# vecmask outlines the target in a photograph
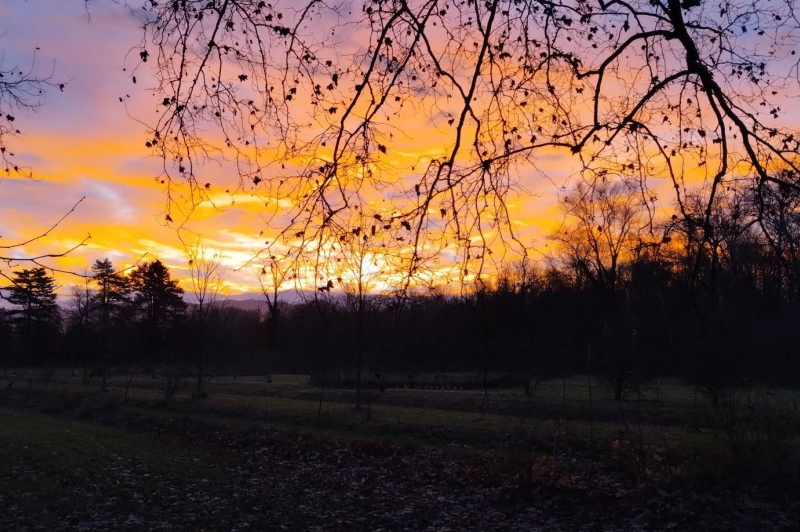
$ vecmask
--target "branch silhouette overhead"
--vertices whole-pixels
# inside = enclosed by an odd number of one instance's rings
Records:
[[[163,158],[165,184],[190,183],[193,201],[201,201],[211,184],[201,179],[200,164],[216,159],[236,162],[240,189],[264,191],[292,207],[266,206],[270,218],[285,238],[318,241],[339,233],[360,206],[383,217],[401,245],[408,245],[407,268],[413,273],[425,268],[442,249],[455,245],[464,268],[481,269],[493,244],[524,248],[507,207],[508,198],[525,193],[518,175],[546,171],[543,161],[555,151],[571,161],[572,173],[590,182],[627,176],[648,190],[656,179],[671,181],[675,202],[684,218],[689,185],[703,182],[704,226],[710,228],[711,207],[721,188],[737,180],[751,180],[759,198],[769,182],[797,188],[798,131],[786,121],[786,102],[798,95],[795,3],[642,1],[608,2],[526,0],[452,3],[435,0],[368,2],[334,6],[314,0],[298,5],[257,1],[200,1],[148,3],[145,35],[138,51],[139,69],[155,67],[160,118],[150,125],[147,146]],[[405,157],[410,141],[435,132],[436,144],[427,156]],[[390,198],[379,210],[369,199]]]

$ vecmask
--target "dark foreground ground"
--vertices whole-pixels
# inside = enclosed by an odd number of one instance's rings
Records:
[[[562,447],[558,455],[545,451],[519,452],[504,444],[513,437],[500,432],[493,443],[471,446],[419,444],[412,439],[380,439],[380,426],[367,437],[348,431],[297,430],[253,420],[230,419],[168,407],[94,395],[66,400],[44,392],[27,395],[8,393],[0,394],[0,530],[11,532],[32,530],[61,531],[137,530],[236,531],[268,530],[417,531],[492,531],[497,530],[600,531],[711,530],[794,531],[800,529],[800,502],[796,488],[797,466],[787,462],[785,471],[759,478],[714,480],[682,474],[689,462],[666,464],[657,455],[646,462],[621,458],[619,442],[599,443],[592,449],[578,443]]]

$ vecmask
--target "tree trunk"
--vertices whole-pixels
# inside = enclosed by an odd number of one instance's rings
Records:
[[[203,388],[203,358],[202,347],[198,349],[198,370],[197,387],[197,391],[198,397],[202,397],[204,393]]]
[[[614,398],[616,402],[622,401],[623,389],[623,380],[619,378],[616,378],[613,384],[614,390]]]
[[[102,368],[101,391],[106,393],[106,382],[108,367],[108,358],[107,347],[104,346],[103,350],[102,359]]]
[[[363,354],[363,311],[360,307],[358,315],[357,344],[357,373],[355,409],[360,411],[361,407],[362,376]]]
[[[357,350],[357,365],[356,394],[355,409],[360,411],[361,407],[362,383],[363,348],[362,347],[360,337]]]
[[[109,343],[108,336],[109,338],[108,330],[109,328],[107,315],[104,313],[102,327],[102,340],[101,338],[102,346],[101,351],[102,361],[101,374],[102,372],[101,381],[101,391],[106,392],[106,384],[108,369],[109,349],[108,347]],[[105,309],[103,313],[107,312]]]

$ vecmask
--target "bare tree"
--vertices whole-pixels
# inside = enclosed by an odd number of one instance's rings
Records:
[[[92,286],[92,278],[90,272],[84,272],[82,283],[74,285],[70,287],[70,294],[71,304],[69,312],[69,322],[77,334],[77,346],[73,346],[72,353],[72,375],[74,376],[77,354],[79,350],[84,352],[88,334],[92,312],[94,308],[95,292]]]
[[[294,260],[288,257],[272,254],[262,267],[257,276],[259,286],[267,304],[267,352],[274,357],[275,353],[280,349],[281,339],[281,333],[280,329],[283,304],[280,293],[286,283],[297,277],[293,274],[296,264]],[[271,364],[268,360],[267,367],[268,379],[271,383]]]
[[[737,270],[738,252],[742,250],[741,244],[753,237],[759,218],[758,207],[751,203],[752,196],[746,192],[730,186],[717,194],[709,210],[701,194],[689,192],[684,207],[687,216],[674,225],[671,232],[684,247],[683,254],[690,262],[684,266],[688,269],[687,276],[693,287],[702,284],[709,296],[712,307],[719,303],[719,276],[724,269]],[[765,190],[772,188],[768,185]]]
[[[323,253],[327,261],[327,269],[337,281],[329,279],[325,285],[317,288],[317,291],[330,291],[338,284],[343,294],[343,301],[347,317],[354,319],[354,345],[356,352],[356,396],[355,409],[360,410],[362,402],[362,377],[367,340],[368,314],[383,303],[378,292],[383,291],[382,283],[386,275],[392,272],[392,255],[388,243],[391,239],[391,233],[377,229],[380,220],[360,214],[353,217],[349,231],[342,231],[336,241],[330,242]]]
[[[224,278],[226,269],[223,263],[224,257],[219,251],[210,252],[199,241],[193,246],[187,247],[186,252],[188,268],[190,276],[191,292],[196,302],[192,314],[194,319],[197,363],[198,370],[196,391],[199,397],[204,397],[206,393],[203,387],[203,370],[204,354],[208,331],[208,318],[224,303],[221,299],[225,292]]]
[[[585,279],[599,298],[597,310],[600,328],[596,333],[602,347],[600,353],[605,361],[616,401],[622,400],[626,385],[631,381],[636,347],[635,343],[636,333],[635,318],[626,308],[622,284],[623,267],[631,262],[646,241],[648,223],[644,215],[646,207],[632,182],[623,179],[615,181],[601,179],[594,184],[578,183],[565,197],[562,204],[565,214],[565,224],[551,237],[560,245],[563,258],[576,273],[579,279]]]
[[[682,211],[687,179],[708,179],[704,197],[706,223],[714,198],[724,184],[744,172],[756,174],[759,188],[772,181],[797,188],[799,132],[785,124],[786,103],[799,94],[795,48],[798,25],[795,2],[767,3],[743,0],[713,4],[675,0],[604,1],[566,0],[495,0],[454,4],[437,0],[394,1],[364,4],[359,11],[312,0],[297,5],[246,0],[146,3],[148,16],[143,39],[134,56],[145,66],[155,63],[161,117],[148,130],[147,146],[164,159],[164,177],[169,189],[182,178],[190,184],[196,201],[208,187],[199,164],[210,159],[235,161],[241,188],[259,187],[271,197],[287,199],[288,211],[273,201],[268,211],[285,236],[312,239],[346,225],[355,208],[376,193],[392,202],[398,221],[408,224],[409,270],[420,270],[447,245],[455,243],[464,266],[491,244],[484,239],[491,228],[504,235],[497,245],[520,244],[505,201],[522,190],[517,175],[537,170],[541,154],[562,153],[574,162],[573,173],[592,179],[623,168],[647,191],[651,178],[669,178]],[[426,136],[437,148],[432,156],[404,156],[409,138]]]
[[[786,303],[795,303],[800,295],[798,283],[800,279],[800,243],[798,239],[800,232],[800,191],[784,185],[771,183],[761,188],[754,187],[744,193],[744,200],[750,207],[742,210],[751,214],[758,213],[759,225],[768,244],[773,251],[772,270],[772,288],[775,302],[779,307]]]
[[[563,255],[573,268],[587,279],[603,296],[607,305],[614,306],[622,262],[631,260],[640,244],[647,224],[644,214],[646,208],[632,182],[625,180],[611,182],[602,180],[594,184],[579,183],[567,193],[562,202],[565,218],[564,225],[550,237],[561,246]]]

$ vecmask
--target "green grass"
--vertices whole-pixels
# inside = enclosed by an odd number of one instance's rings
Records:
[[[364,464],[383,475],[398,474],[391,489],[404,491],[410,468],[427,468],[411,489],[387,500],[401,503],[446,481],[448,472],[463,469],[458,485],[474,483],[475,492],[486,494],[485,487],[503,483],[502,504],[523,513],[530,504],[530,484],[520,485],[523,472],[529,472],[537,501],[581,506],[602,488],[603,501],[617,505],[615,497],[624,496],[620,508],[643,503],[636,493],[668,495],[693,482],[674,450],[682,445],[691,453],[712,442],[710,434],[641,425],[629,428],[628,439],[667,443],[667,455],[660,449],[633,449],[619,434],[620,426],[603,422],[542,420],[442,409],[372,405],[368,415],[344,403],[326,403],[319,418],[317,402],[287,398],[217,393],[204,400],[191,400],[185,395],[167,403],[159,390],[133,388],[125,398],[123,389],[114,387],[108,394],[61,381],[46,388],[0,390],[0,508],[0,530],[74,530],[87,524],[94,530],[138,530],[165,524],[188,530],[231,530],[234,522],[261,522],[250,529],[273,529],[263,523],[285,523],[305,530],[303,523],[317,523],[318,506],[307,509],[309,489],[314,492],[321,471],[328,475],[320,493],[337,493],[356,485],[373,491],[377,473],[364,471]],[[344,519],[366,506],[371,491],[353,491]],[[393,510],[382,522],[393,523],[397,516]],[[276,506],[282,507],[277,522],[271,516]],[[595,446],[585,445],[591,430]],[[682,501],[682,495],[669,495],[669,501]],[[349,520],[336,529],[350,530]],[[468,506],[476,501],[470,496],[462,502]],[[408,444],[400,448],[382,443]],[[778,505],[763,511],[765,517]],[[553,519],[565,517],[556,510]]]
[[[46,407],[33,403],[29,408],[51,411],[70,410],[58,402],[77,404],[82,416],[92,418],[102,417],[110,401],[123,415],[152,416],[181,416],[199,421],[246,426],[267,425],[284,430],[300,431],[338,438],[371,438],[397,442],[496,452],[514,452],[521,442],[537,440],[540,447],[555,449],[566,440],[606,444],[616,439],[629,440],[640,446],[653,446],[665,449],[672,456],[681,457],[715,446],[715,426],[718,414],[694,388],[675,380],[665,381],[645,391],[645,401],[614,402],[600,380],[592,381],[593,402],[589,406],[589,378],[584,376],[541,383],[534,398],[525,397],[519,390],[493,390],[487,395],[482,392],[388,390],[382,394],[372,391],[365,392],[366,408],[358,413],[353,410],[353,391],[326,390],[320,411],[319,390],[307,385],[308,377],[301,375],[275,375],[270,384],[261,376],[212,378],[207,381],[208,399],[192,400],[192,381],[170,401],[165,400],[162,380],[144,375],[110,377],[107,399],[98,400],[99,379],[95,379],[89,387],[82,385],[80,377],[61,370],[46,387],[34,378],[30,383],[30,393],[51,397],[51,404]],[[24,402],[29,384],[24,375],[17,375],[12,393],[17,400]],[[777,391],[781,401],[787,404],[797,400],[796,391]],[[0,393],[6,387],[0,379]]]
[[[91,504],[85,493],[93,486],[103,484],[109,470],[114,467],[116,461],[125,458],[141,461],[154,469],[179,472],[188,477],[193,474],[191,467],[195,463],[187,450],[164,441],[155,441],[151,435],[74,419],[60,419],[55,416],[5,408],[0,408],[0,470],[0,493],[16,493],[15,501],[22,509],[22,514],[37,516],[37,523],[47,529],[55,526],[63,514],[78,510],[87,510]],[[104,489],[113,491],[113,486],[104,485]]]
[[[92,422],[67,418],[63,419],[50,415],[6,408],[0,408],[0,424],[8,429],[0,432],[0,447],[5,463],[13,463],[15,455],[27,454],[42,462],[51,472],[65,474],[78,470],[88,471],[110,464],[115,456],[136,456],[151,460],[155,459],[162,460],[164,456],[171,456],[175,453],[166,453],[162,445],[156,445],[152,436],[113,427],[102,426]]]
[[[340,402],[324,402],[320,416],[318,401],[215,392],[206,399],[192,401],[187,393],[180,394],[172,401],[165,401],[163,392],[157,389],[131,388],[126,398],[124,387],[111,387],[105,398],[98,392],[74,383],[53,383],[47,390],[34,386],[26,407],[56,413],[66,409],[68,415],[93,419],[137,417],[144,418],[176,418],[243,428],[266,425],[282,430],[297,431],[341,439],[377,439],[397,443],[437,446],[462,452],[516,453],[521,442],[535,440],[544,448],[559,446],[565,439],[603,444],[620,437],[634,440],[640,443],[666,448],[670,454],[684,455],[711,441],[711,433],[683,428],[631,423],[627,426],[603,421],[543,419],[426,407],[415,407],[374,404],[360,412],[354,411],[351,404]],[[14,395],[25,407],[26,391],[17,390]],[[121,449],[121,444],[114,447],[113,438],[103,445],[111,449]]]
[[[131,386],[126,392],[124,380],[111,379],[108,393],[101,393],[96,385],[87,388],[74,379],[61,377],[46,387],[41,382],[8,390],[0,383],[0,452],[6,479],[10,478],[7,464],[19,456],[53,474],[53,478],[71,474],[100,476],[119,457],[134,458],[149,466],[189,480],[199,473],[197,464],[237,463],[235,454],[226,458],[175,440],[172,436],[219,429],[244,432],[265,427],[276,433],[303,435],[348,442],[370,440],[415,447],[430,446],[458,456],[490,455],[501,460],[533,460],[539,457],[582,456],[613,467],[639,475],[644,469],[661,471],[660,476],[707,467],[718,472],[726,469],[734,457],[726,434],[718,428],[696,427],[691,422],[711,413],[708,406],[665,403],[618,403],[600,399],[591,411],[575,397],[567,410],[546,400],[547,395],[526,400],[543,407],[546,414],[551,410],[572,413],[572,418],[549,415],[544,417],[483,413],[458,402],[480,407],[483,395],[457,392],[388,391],[357,412],[340,391],[326,392],[326,397],[340,393],[339,400],[320,402],[308,399],[319,392],[291,381],[260,385],[263,393],[241,393],[240,387],[255,386],[246,382],[214,389],[206,399],[195,399],[185,390],[168,402],[158,387]],[[603,420],[603,415],[625,409],[624,422]],[[665,412],[689,423],[661,425]],[[520,401],[507,395],[495,394],[489,401]],[[385,403],[395,397],[416,405]],[[0,489],[12,489],[7,479]],[[764,462],[759,455],[753,463]],[[791,441],[799,441],[795,432]]]

